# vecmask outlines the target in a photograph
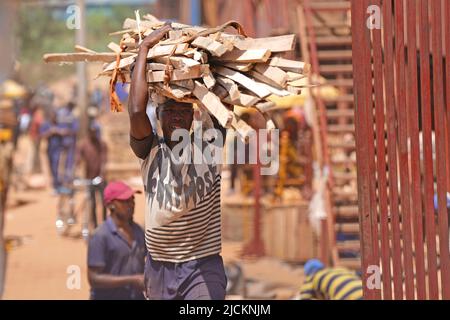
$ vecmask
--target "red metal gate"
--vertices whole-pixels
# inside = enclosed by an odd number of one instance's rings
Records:
[[[358,179],[358,196],[360,219],[363,280],[365,284],[365,299],[450,299],[450,275],[449,226],[446,193],[450,191],[450,62],[450,0],[352,0],[352,13],[353,58]],[[371,285],[377,270],[381,272],[381,287]],[[433,202],[437,194],[437,210]]]

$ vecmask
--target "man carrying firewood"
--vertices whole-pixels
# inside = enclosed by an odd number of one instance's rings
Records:
[[[140,162],[146,197],[146,243],[148,251],[145,272],[145,286],[147,299],[177,299],[194,300],[207,299],[220,300],[225,298],[226,280],[221,251],[220,185],[221,187],[220,162],[212,160],[200,163],[189,161],[191,152],[195,147],[192,138],[196,133],[194,118],[198,116],[191,103],[183,103],[169,99],[156,106],[157,126],[153,129],[145,111],[149,98],[149,93],[146,75],[147,54],[172,28],[166,23],[163,27],[153,32],[141,42],[132,74],[128,109],[130,120],[130,145]],[[208,118],[200,126],[210,125],[210,129],[216,129],[211,139],[200,130],[202,147],[206,144],[221,145],[215,151],[220,153],[225,137],[225,131],[214,118],[203,112],[203,119]],[[177,132],[189,132],[192,128],[194,134],[188,135],[189,141],[180,151]]]

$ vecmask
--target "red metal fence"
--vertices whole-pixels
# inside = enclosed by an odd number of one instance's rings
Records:
[[[450,0],[352,0],[352,13],[353,58],[358,179],[358,197],[360,217],[363,280],[365,284],[365,299],[450,299],[450,275],[449,226],[446,193],[450,191],[450,61]],[[381,287],[372,288],[373,270],[381,270]],[[433,202],[437,194],[437,209]]]

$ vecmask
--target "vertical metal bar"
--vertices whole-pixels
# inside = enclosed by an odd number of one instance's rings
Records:
[[[443,57],[442,51],[441,8],[441,1],[431,1],[432,16],[433,76],[434,107],[435,113],[435,128],[436,150],[437,186],[438,202],[439,243],[441,267],[440,265],[441,275],[442,295],[444,299],[450,299],[450,267],[448,221],[446,203],[446,166],[445,151],[447,146],[445,144],[445,116],[443,76],[443,65],[442,61]]]
[[[372,248],[370,212],[370,195],[369,184],[368,163],[366,122],[367,118],[365,114],[367,110],[366,101],[366,96],[372,93],[367,93],[365,82],[368,80],[363,72],[354,72],[354,79],[355,109],[355,135],[357,155],[358,200],[360,224],[360,230],[362,273],[363,284],[367,283],[367,275],[366,271],[368,266],[372,260]],[[366,7],[365,1],[357,0],[352,0],[351,6],[352,10],[352,33],[353,39],[352,43],[353,57],[353,70],[362,70],[368,66],[364,66],[364,50],[366,33],[366,29],[364,24]],[[374,292],[369,290],[367,286],[363,286],[365,299],[374,299]]]
[[[434,206],[433,202],[434,188],[433,161],[432,121],[431,104],[431,97],[430,58],[429,19],[428,0],[420,0],[420,19],[419,23],[420,37],[420,69],[421,91],[421,105],[423,157],[424,177],[424,197],[425,219],[425,227],[427,250],[428,299],[438,299],[439,295],[438,290],[437,265],[436,244],[436,231],[434,217]]]
[[[87,108],[88,90],[88,86],[87,67],[86,62],[76,62],[77,84],[77,98],[77,103],[80,113],[80,125],[79,136],[80,138],[85,137],[87,133],[88,123]],[[76,29],[75,40],[77,44],[82,46],[86,46],[86,5],[84,0],[77,0],[76,4],[80,11],[80,28]]]
[[[377,176],[379,196],[380,218],[381,248],[382,273],[383,291],[383,299],[392,300],[391,276],[389,232],[388,207],[386,160],[385,131],[385,119],[383,83],[382,39],[381,34],[381,29],[373,29],[373,49],[374,71],[374,83],[376,118],[376,126]],[[381,8],[381,0],[372,0],[373,4]]]
[[[444,5],[444,21],[445,28],[444,26],[445,33],[443,33],[444,39],[446,39],[445,43],[446,71],[446,78],[445,76],[446,90],[445,92],[446,96],[446,101],[447,123],[447,143],[446,141],[447,149],[447,189],[450,193],[450,20],[449,22],[450,16],[450,5],[449,1],[443,1]]]
[[[444,36],[446,40],[446,49],[445,53],[446,59],[446,98],[447,104],[446,102],[447,118],[447,146],[450,145],[450,5],[449,1],[444,1],[445,21],[445,32]],[[450,163],[448,165],[448,172],[447,176],[448,180],[448,189],[450,192],[450,169],[449,171]],[[447,159],[449,163],[450,161],[450,146],[447,150]]]
[[[401,202],[401,219],[402,239],[404,258],[405,284],[406,290],[406,299],[414,299],[414,289],[412,247],[411,220],[410,208],[409,179],[408,145],[407,136],[407,121],[406,96],[405,59],[404,29],[404,21],[403,0],[397,0],[395,3],[395,47],[397,102],[398,110],[399,156],[400,182],[401,190],[400,194]]]
[[[332,189],[334,185],[334,181],[329,152],[327,142],[327,129],[326,108],[325,104],[320,95],[314,95],[314,99],[319,111],[319,122],[321,137],[323,161],[324,166],[329,170],[327,189]],[[309,39],[311,61],[313,74],[319,74],[319,65],[315,33],[312,18],[312,11],[310,7],[310,0],[303,0],[304,4],[306,23]],[[338,257],[336,246],[336,238],[334,226],[335,224],[335,215],[332,206],[330,193],[326,193],[327,211],[328,215],[327,220],[329,228],[328,229],[328,235],[330,248],[332,255],[333,263],[336,264]],[[310,92],[314,94],[314,91]]]
[[[408,102],[410,130],[411,148],[411,182],[412,207],[414,211],[414,237],[417,297],[420,301],[426,298],[425,281],[424,247],[423,242],[422,208],[420,162],[419,128],[418,115],[418,95],[417,91],[418,87],[417,66],[417,47],[416,38],[417,34],[416,29],[416,9],[418,2],[415,0],[405,2],[407,5],[407,13],[408,71]]]
[[[446,57],[446,75],[445,79],[446,87],[446,100],[447,122],[447,143],[446,141],[447,149],[447,189],[450,193],[450,1],[444,1],[444,10],[445,30],[444,39],[446,39],[445,47],[446,47],[445,55]]]
[[[368,170],[369,192],[370,206],[369,217],[371,225],[371,234],[372,258],[369,264],[379,266],[380,261],[379,252],[378,221],[376,186],[376,178],[375,173],[376,169],[375,160],[374,114],[373,87],[372,61],[370,29],[366,27],[362,29],[365,31],[365,36],[363,45],[364,53],[364,62],[365,68],[363,68],[365,81],[364,83],[366,87],[365,91],[366,107],[366,124],[365,128],[367,137],[368,159]],[[381,299],[381,289],[373,289],[374,299]],[[364,0],[364,10],[366,14],[369,4],[369,0]]]
[[[403,299],[402,278],[401,248],[400,237],[398,186],[397,161],[397,155],[396,151],[397,145],[396,122],[396,113],[394,79],[394,75],[392,71],[394,67],[393,46],[393,25],[392,2],[389,0],[384,2],[383,10],[385,61],[384,68],[385,88],[386,100],[388,137],[387,142],[388,151],[389,189],[389,207],[391,218],[392,234],[393,254],[392,258],[393,268],[394,299]]]

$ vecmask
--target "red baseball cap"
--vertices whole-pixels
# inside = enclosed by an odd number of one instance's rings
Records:
[[[114,200],[126,200],[130,198],[136,193],[141,193],[140,191],[131,189],[128,185],[120,181],[114,181],[109,183],[106,187],[104,191],[104,202],[106,205],[110,203]]]

